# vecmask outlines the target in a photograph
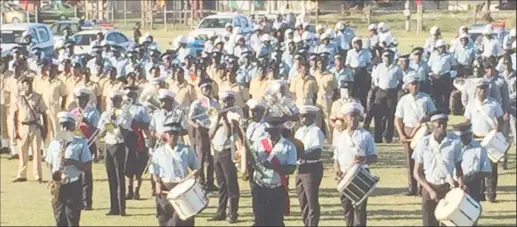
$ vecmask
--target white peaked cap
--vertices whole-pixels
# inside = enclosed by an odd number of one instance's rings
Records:
[[[75,115],[69,112],[62,111],[64,112],[59,112],[57,115],[58,121],[62,123],[67,122],[72,122],[72,123],[76,122],[77,118]]]
[[[368,30],[376,30],[377,28],[377,24],[371,24],[368,26]]]
[[[440,28],[436,26],[432,26],[434,27],[431,27],[430,31],[430,35],[435,35],[436,33],[439,29]]]
[[[92,94],[90,90],[86,88],[82,87],[76,87],[75,89],[74,87],[73,94],[77,97],[78,97],[82,95],[88,95]]]
[[[446,45],[446,41],[442,39],[438,40],[437,40],[435,44],[435,47],[445,46]]]
[[[262,42],[271,41],[271,38],[269,34],[266,34],[262,35],[260,39],[261,39]]]
[[[125,94],[123,92],[116,90],[112,90],[110,93],[109,97],[112,99],[116,97],[123,97]]]
[[[265,104],[260,100],[254,99],[249,99],[246,103],[247,106],[252,110],[258,108],[265,108]]]
[[[364,115],[364,108],[360,103],[356,102],[348,102],[350,103],[345,103],[341,108],[341,113],[344,115],[351,114],[349,113],[355,112],[359,112],[359,115]]]
[[[355,43],[357,41],[361,41],[361,38],[356,36],[356,38],[355,36],[352,40],[352,43]]]
[[[418,75],[413,71],[412,71],[408,73],[403,79],[404,84],[406,85],[416,81],[419,81]]]
[[[170,90],[166,89],[162,89],[164,88],[158,90],[158,97],[159,99],[163,99],[167,98],[174,99],[176,95],[175,94],[175,93]]]
[[[222,100],[223,100],[231,96],[234,97],[235,97],[236,93],[234,91],[228,90],[224,90],[226,91],[219,92],[219,99]]]
[[[298,107],[300,114],[307,114],[312,113],[316,114],[320,109],[318,107],[311,105],[300,105],[302,106],[298,106]]]

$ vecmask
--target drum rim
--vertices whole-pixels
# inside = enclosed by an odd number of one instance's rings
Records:
[[[190,218],[198,215],[207,208],[209,204],[209,200],[207,196],[205,195],[202,197],[205,198],[206,202],[206,204],[197,212],[191,216],[190,216],[186,218],[184,218],[182,214],[181,215],[179,211],[178,214],[178,215],[180,219],[184,221]]]
[[[188,191],[193,188],[197,181],[194,179],[188,179],[182,182],[181,182],[175,186],[170,190],[169,191],[168,198],[172,199],[176,199],[180,197],[182,194],[175,195],[172,193],[171,192],[181,184],[185,184],[193,181],[194,183],[189,186],[184,192]]]

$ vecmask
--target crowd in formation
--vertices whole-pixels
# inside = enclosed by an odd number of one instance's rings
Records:
[[[74,40],[66,40],[64,47],[55,50],[57,58],[47,58],[40,49],[30,47],[30,34],[23,38],[26,42],[12,49],[10,59],[2,70],[2,146],[10,149],[12,155],[18,157],[19,167],[14,183],[27,181],[27,163],[32,158],[34,179],[42,183],[42,161],[47,162],[52,175],[49,186],[56,225],[78,226],[81,212],[93,209],[93,177],[91,164],[103,157],[109,183],[110,209],[107,215],[126,215],[126,200],[141,199],[142,177],[149,172],[159,226],[194,226],[195,216],[183,220],[167,198],[167,193],[187,178],[196,178],[206,192],[218,192],[217,211],[209,221],[237,222],[240,196],[239,179],[242,173],[251,189],[254,222],[255,226],[282,226],[290,208],[288,190],[290,175],[296,174],[294,179],[304,226],[317,226],[320,219],[319,188],[324,172],[322,157],[326,143],[330,143],[337,183],[355,166],[369,173],[368,167],[377,161],[376,143],[392,143],[396,134],[405,148],[409,196],[421,196],[423,225],[438,226],[435,210],[438,202],[454,187],[463,189],[476,201],[496,201],[498,161],[506,168],[507,154],[500,160],[491,158],[479,142],[494,130],[515,143],[516,91],[516,47],[515,28],[502,42],[493,35],[493,27],[488,24],[479,40],[471,40],[466,26],[460,27],[454,44],[443,41],[439,27],[433,27],[425,44],[406,54],[398,52],[396,40],[387,23],[371,24],[367,37],[359,37],[343,22],[337,23],[334,29],[318,25],[312,33],[307,23],[298,22],[292,26],[278,18],[270,29],[256,23],[253,33],[241,35],[240,28],[227,24],[223,35],[210,34],[201,52],[190,49],[184,36],[176,37],[171,48],[161,51],[150,34],[142,35],[137,26],[134,33],[136,44],[126,49],[106,41],[100,31],[92,43],[88,54],[74,54]],[[367,226],[366,197],[359,202],[341,192],[336,192],[341,202],[347,226]],[[455,133],[447,132],[450,98],[455,83],[473,81],[459,91],[466,121],[454,126]],[[239,166],[239,157],[246,160]],[[418,134],[424,127],[430,130]],[[374,130],[369,129],[373,119]]]

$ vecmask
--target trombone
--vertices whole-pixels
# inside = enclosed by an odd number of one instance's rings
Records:
[[[130,108],[133,102],[133,98],[128,97],[122,101],[122,103],[121,108],[114,109],[112,108],[109,113],[109,116],[113,116],[114,115],[117,117],[115,121],[111,120],[111,117],[108,119],[110,120],[106,122],[102,131],[98,127],[96,130],[92,135],[88,141],[88,148],[92,145],[99,135],[103,134],[108,131],[115,134],[120,134],[120,130],[118,126],[122,124],[124,119],[130,116],[129,108]]]

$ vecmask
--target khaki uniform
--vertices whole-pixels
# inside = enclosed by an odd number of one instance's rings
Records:
[[[65,84],[59,78],[55,78],[51,80],[47,77],[47,78],[38,77],[38,79],[34,79],[33,90],[37,93],[41,95],[47,110],[48,134],[45,142],[48,143],[53,140],[59,128],[59,124],[57,114],[62,111],[61,106],[61,98],[68,96],[69,92]]]
[[[96,107],[98,102],[97,98],[100,97],[101,97],[102,93],[101,89],[98,83],[91,80],[88,82],[86,83],[82,80],[76,84],[76,87],[89,89],[91,92],[89,103],[89,105]]]
[[[309,76],[303,77],[301,75],[297,75],[293,80],[290,85],[289,90],[294,96],[295,100],[295,104],[298,106],[305,105],[314,105],[313,99],[317,94],[318,90],[318,86],[317,82],[314,77]]]
[[[114,80],[112,81],[109,80],[105,82],[103,88],[102,87],[101,108],[101,112],[103,112],[111,107],[112,103],[109,98],[110,93],[115,90],[121,90],[123,86],[123,83],[117,80]]]
[[[179,83],[175,81],[170,84],[169,89],[175,93],[176,95],[175,99],[182,107],[186,114],[187,113],[188,113],[191,103],[197,99],[197,95],[194,86],[190,84],[185,83],[179,84]]]
[[[321,126],[321,123],[324,123],[325,128],[329,134],[332,130],[328,122],[328,118],[331,111],[332,102],[334,91],[338,86],[337,82],[335,78],[331,73],[327,72],[322,73],[318,72],[314,76],[318,84],[318,96],[316,100],[316,106],[320,108],[322,114],[318,116],[316,120],[318,125]],[[322,128],[324,127],[319,127]]]
[[[236,84],[237,83],[232,84],[231,85],[229,81],[224,81],[221,85],[220,87],[221,91],[225,91],[229,90],[235,92],[235,104],[233,105],[240,107],[239,111],[243,109],[245,102],[250,99],[250,96],[249,89],[243,86]],[[242,112],[241,115],[242,117]]]
[[[1,131],[2,147],[7,147],[7,144],[4,144],[4,142],[10,141],[12,127],[9,127],[8,120],[8,115],[10,115],[9,104],[10,106],[10,92],[8,92],[8,88],[9,82],[12,77],[14,80],[12,73],[8,72],[6,72],[1,75],[0,100],[0,125]]]
[[[19,157],[20,163],[17,178],[27,178],[27,173],[26,173],[28,158],[29,147],[33,150],[34,170],[34,177],[39,180],[42,176],[41,163],[42,159],[40,150],[42,149],[42,143],[41,130],[35,123],[41,124],[41,115],[47,111],[47,107],[41,95],[33,91],[32,93],[27,96],[23,95],[18,96],[13,106],[14,111],[17,118],[13,118],[12,120],[17,126],[19,135],[21,139],[18,140],[18,148],[20,152]],[[27,101],[25,103],[24,97]]]
[[[76,87],[80,80],[81,79],[79,79],[75,77],[69,77],[64,81],[67,91],[68,94],[73,94],[73,91]],[[76,98],[69,97],[71,98],[67,98],[65,106],[67,111],[70,111],[78,107],[77,103],[75,99]]]
[[[257,100],[261,99],[264,95],[265,92],[268,88],[271,82],[271,79],[270,79],[272,75],[268,74],[268,76],[264,78],[259,78],[258,76],[250,81],[249,93],[253,99],[257,99]]]
[[[11,74],[2,80],[6,82],[1,85],[3,86],[2,90],[3,94],[1,98],[5,103],[4,106],[6,115],[2,115],[2,119],[5,118],[6,124],[5,123],[6,129],[2,128],[2,134],[7,133],[11,146],[15,146],[17,142],[14,137],[14,121],[11,119],[14,119],[14,105],[16,101],[16,97],[18,96],[19,92],[19,88],[18,79],[14,77],[12,73],[8,73]],[[14,150],[10,151],[14,154],[18,153]]]

